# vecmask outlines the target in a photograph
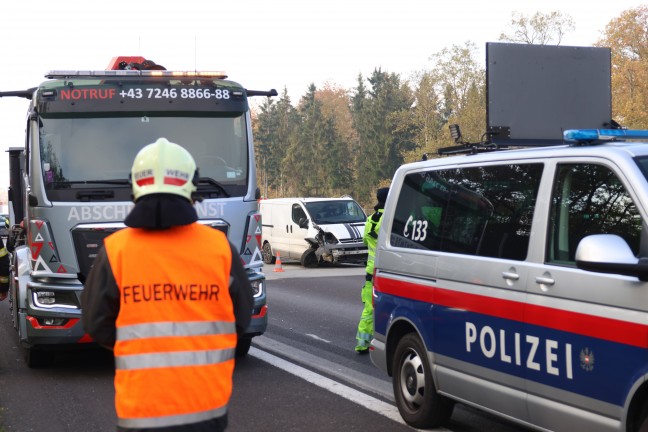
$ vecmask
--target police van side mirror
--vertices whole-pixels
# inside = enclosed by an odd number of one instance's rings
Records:
[[[611,234],[597,234],[585,237],[580,241],[576,251],[576,264],[579,269],[596,272],[617,274],[637,277],[642,281],[648,281],[648,258],[641,258],[637,259],[632,251],[624,239],[617,235]]]

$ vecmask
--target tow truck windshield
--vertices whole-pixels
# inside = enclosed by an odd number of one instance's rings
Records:
[[[139,149],[161,137],[184,146],[194,157],[198,166],[201,181],[200,190],[204,193],[212,193],[216,196],[244,196],[247,191],[248,169],[248,152],[245,115],[227,117],[145,116],[140,115],[131,117],[112,117],[54,118],[40,117],[39,144],[44,186],[49,199],[53,201],[77,201],[79,190],[101,188],[130,189],[129,178],[132,162]],[[122,193],[96,195],[104,199],[123,199]],[[216,191],[205,190],[212,188]]]

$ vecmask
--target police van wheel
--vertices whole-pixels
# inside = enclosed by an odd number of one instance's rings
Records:
[[[318,266],[319,264],[317,256],[314,249],[310,248],[303,253],[301,257],[300,262],[303,267],[309,268],[313,268]]]
[[[276,258],[273,256],[272,251],[271,245],[267,242],[263,245],[262,257],[265,264],[273,264],[276,262]]]
[[[637,430],[637,432],[647,432],[648,430],[648,418],[645,418]]]
[[[400,414],[409,425],[418,428],[428,428],[441,426],[450,418],[454,405],[453,401],[440,395],[436,391],[429,364],[427,360],[425,347],[416,334],[411,333],[404,336],[397,345],[392,366],[392,381],[395,398]]]

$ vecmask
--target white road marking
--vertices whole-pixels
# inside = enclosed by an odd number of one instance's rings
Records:
[[[306,334],[306,336],[310,337],[317,340],[322,341],[326,343],[331,343],[331,341],[324,339],[316,335],[312,334]]]
[[[252,346],[249,352],[251,356],[255,357],[289,373],[301,378],[319,387],[331,392],[368,409],[402,425],[407,425],[403,420],[397,408],[392,405],[382,401],[335,381],[320,375],[295,364],[287,361]],[[442,428],[432,430],[442,432],[450,432],[448,429]]]

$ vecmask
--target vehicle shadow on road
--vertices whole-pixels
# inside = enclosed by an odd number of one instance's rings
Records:
[[[49,363],[37,369],[55,369],[60,372],[68,370],[78,372],[114,371],[114,359],[112,351],[99,347],[86,347],[88,348],[70,350],[54,351],[50,353],[51,357]]]

